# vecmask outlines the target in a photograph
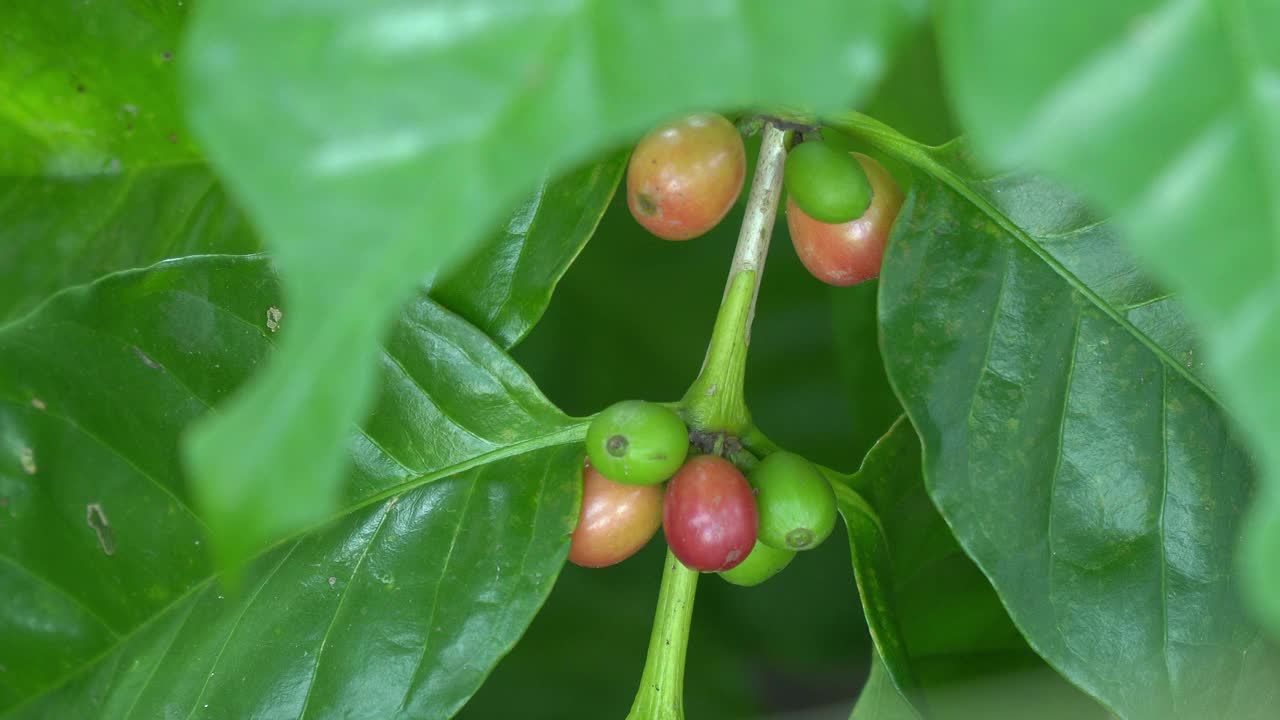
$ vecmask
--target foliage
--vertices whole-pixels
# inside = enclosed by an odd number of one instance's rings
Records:
[[[1280,670],[1280,414],[1277,250],[1280,246],[1280,47],[1276,4],[1254,0],[1117,0],[1063,4],[897,0],[754,2],[263,1],[86,3],[53,0],[0,6],[0,482],[0,717],[624,717],[640,677],[663,564],[659,541],[614,569],[563,569],[580,504],[583,445],[591,416],[618,400],[676,401],[698,374],[719,305],[754,322],[717,339],[745,362],[750,428],[732,428],[745,464],[784,447],[825,466],[848,537],[805,553],[760,587],[738,588],[708,575],[700,583],[684,685],[689,717],[744,716],[786,709],[795,694],[848,703],[867,677],[852,718],[1018,717],[1050,708],[1064,717],[1269,718]],[[635,225],[618,190],[633,142],[658,122],[692,111],[721,111],[748,129],[775,118],[882,161],[906,191],[878,282],[831,289],[808,277],[778,222],[766,268],[723,280],[740,221],[773,209],[744,194],[717,229],[690,243],[661,243]],[[697,579],[667,573],[655,637],[659,637]],[[748,166],[778,147],[747,137]]]

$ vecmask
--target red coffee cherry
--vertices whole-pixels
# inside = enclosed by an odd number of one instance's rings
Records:
[[[675,556],[688,568],[704,572],[716,572],[731,569],[743,561],[755,546],[758,530],[758,515],[752,489],[743,474],[731,463],[717,456],[704,455],[691,458],[669,481],[664,501],[663,528],[667,542]]]
[[[687,240],[706,233],[722,220],[738,197],[744,182],[746,165],[745,148],[740,134],[728,120],[718,114],[704,113],[690,116],[659,126],[640,140],[631,157],[627,177],[627,200],[631,213],[640,224],[658,237],[669,240]]]

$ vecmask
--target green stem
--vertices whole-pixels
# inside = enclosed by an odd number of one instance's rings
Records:
[[[689,633],[698,577],[698,573],[687,568],[668,550],[649,647],[639,689],[626,720],[684,720],[683,705],[683,680]]]
[[[782,187],[787,134],[772,123],[767,123],[764,127],[759,158],[725,292],[702,369],[683,399],[687,421],[696,429],[737,433],[750,426],[750,416],[746,406],[743,387],[750,330]]]

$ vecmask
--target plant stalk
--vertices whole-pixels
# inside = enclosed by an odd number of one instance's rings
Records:
[[[687,421],[694,430],[737,433],[751,427],[743,390],[750,330],[782,187],[787,133],[768,121],[763,128],[761,150],[726,287],[702,369],[682,401]],[[698,572],[688,569],[668,550],[650,642],[640,685],[627,720],[683,720],[683,678]],[[717,440],[716,454],[724,453],[724,437]]]
[[[648,651],[639,689],[626,720],[684,720],[683,705],[683,683],[689,633],[698,577],[698,573],[687,568],[668,550]]]
[[[770,121],[764,125],[759,158],[726,287],[702,369],[683,399],[687,422],[696,429],[738,433],[750,427],[750,416],[745,403],[744,385],[747,350],[750,340],[750,331],[783,183],[783,170],[786,154],[787,133]]]

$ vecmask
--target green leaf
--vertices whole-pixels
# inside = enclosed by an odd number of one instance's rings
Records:
[[[871,670],[867,681],[859,696],[851,716],[851,720],[922,720],[912,705],[895,686],[879,653],[873,651]]]
[[[0,104],[0,174],[7,176],[112,174],[198,160],[200,155],[188,132],[177,102],[175,63],[179,55],[178,38],[188,12],[182,3],[163,4],[142,0],[118,0],[106,3],[87,3],[76,0],[51,0],[39,2],[6,2],[0,8],[0,85],[6,101]]]
[[[214,256],[167,262],[64,292],[26,318],[0,331],[0,595],[8,599],[0,608],[0,707],[5,717],[318,716],[447,717],[474,692],[497,660],[511,648],[546,597],[566,556],[578,504],[584,423],[570,420],[548,403],[525,376],[484,334],[423,296],[407,307],[380,351],[380,395],[369,419],[342,442],[351,463],[335,514],[323,525],[283,541],[246,566],[238,593],[221,587],[206,564],[207,535],[182,478],[178,440],[185,426],[227,395],[273,353],[273,342],[289,323],[270,264],[261,258]],[[290,502],[287,488],[264,482],[269,502]]]
[[[849,530],[854,569],[867,618],[880,660],[898,688],[910,692],[923,682],[917,666],[921,659],[964,655],[970,673],[985,662],[981,656],[1025,652],[1025,646],[985,577],[965,556],[926,493],[916,432],[905,418],[900,418],[870,451],[858,473],[835,485],[841,511]],[[939,597],[947,597],[946,604],[937,602]]]
[[[894,605],[890,548],[876,512],[854,490],[842,485],[835,485],[838,506],[847,528],[854,571],[861,603],[878,656],[884,662],[886,671],[893,679],[893,684],[907,691],[914,689],[918,683],[914,673],[901,624],[902,616]]]
[[[826,106],[866,92],[883,64],[884,48],[911,18],[917,3],[812,1],[798,7],[739,1],[692,13],[683,1],[651,4],[458,1],[408,7],[397,0],[323,6],[286,0],[230,0],[206,5],[190,35],[187,79],[193,122],[213,158],[262,229],[287,281],[293,339],[239,397],[193,434],[188,445],[197,491],[225,561],[235,562],[263,542],[324,516],[334,508],[342,435],[369,405],[376,341],[418,280],[459,260],[539,178],[632,137],[675,112],[776,103]],[[244,488],[267,478],[304,480],[306,490],[286,506],[251,507]]]
[[[1143,276],[1116,240],[1111,223],[1093,220],[1070,195],[1040,178],[1012,175],[991,176],[973,168],[962,144],[925,149],[868,120],[849,116],[840,122],[920,169],[893,233],[881,281],[882,339],[889,375],[923,440],[928,491],[967,552],[982,567],[1032,648],[1069,679],[1125,718],[1263,717],[1275,684],[1261,680],[1280,670],[1280,656],[1246,617],[1237,601],[1238,579],[1230,570],[1241,513],[1255,491],[1251,467],[1203,376],[1193,336],[1174,300]]]
[[[5,3],[0,9],[0,90],[6,100],[0,104],[0,323],[22,315],[57,289],[90,281],[107,272],[150,264],[163,258],[189,254],[254,252],[258,241],[200,160],[178,108],[174,62],[186,8],[136,0],[90,4],[69,0],[34,3]]]
[[[1013,665],[981,676],[943,682],[930,689],[930,701],[926,713],[914,707],[893,685],[880,657],[873,656],[870,676],[853,710],[850,720],[919,720],[922,716],[931,720],[981,720],[1034,717],[1038,720],[1108,720],[1113,717],[1043,664],[1028,666]],[[942,675],[955,675],[951,669],[945,669]],[[947,658],[943,665],[952,664],[953,660]],[[962,658],[959,663],[970,662]]]
[[[1270,0],[1103,1],[1035,6],[1014,0],[950,4],[942,12],[941,31],[949,85],[960,116],[982,150],[1004,163],[1042,168],[1071,183],[1119,220],[1124,240],[1170,289],[1178,293],[1203,337],[1222,393],[1261,457],[1267,479],[1244,544],[1245,586],[1274,634],[1280,634],[1280,577],[1273,561],[1280,553],[1280,374],[1274,371],[1280,352],[1280,148],[1280,46],[1273,31],[1280,26],[1280,5]]]
[[[0,114],[0,292],[0,321],[22,315],[57,289],[87,282],[109,272],[145,266],[162,259],[199,254],[246,254],[260,250],[258,239],[192,145],[177,108],[173,62],[186,10],[136,2],[84,6],[63,2],[6,5],[0,12],[0,44],[10,60],[0,70],[0,86],[10,90]],[[519,206],[503,229],[489,237],[467,262],[434,286],[433,296],[509,347],[527,332],[543,312],[556,282],[591,235],[625,168],[625,153],[615,154],[540,184]]]
[[[884,711],[889,717],[922,715],[947,718],[1024,716],[1008,710],[1014,699],[1033,686],[1040,706],[1053,707],[1064,718],[1104,717],[1101,706],[1059,677],[1033,653],[1017,631],[988,580],[962,550],[926,492],[918,437],[906,418],[900,418],[874,447],[857,473],[835,486],[849,532],[859,591],[876,646],[872,656],[872,675],[854,711],[854,718]]]
[[[0,319],[18,317],[58,289],[90,281],[110,272],[148,265],[160,260],[199,254],[251,254],[259,249],[257,236],[204,164],[193,163],[105,175],[66,178],[26,177],[0,178]],[[540,185],[511,218],[506,227],[486,240],[476,255],[431,289],[432,296],[509,348],[541,318],[558,281],[589,238],[612,195],[625,166],[625,156],[617,154]]]
[[[433,297],[480,328],[505,347],[511,347],[524,337],[542,316],[559,281],[595,231],[625,171],[628,153],[615,153],[596,163],[589,164],[554,180],[542,183],[514,212],[505,227],[485,243],[469,260],[430,290]]]
[[[19,317],[58,289],[89,282],[109,272],[149,265],[163,259],[188,255],[253,253],[259,249],[256,235],[204,165],[194,164],[124,171],[118,174],[75,177],[0,177],[0,322]]]

